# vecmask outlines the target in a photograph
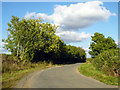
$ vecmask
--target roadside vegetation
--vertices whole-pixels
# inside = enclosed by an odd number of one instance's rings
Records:
[[[92,36],[91,35],[93,43],[92,41],[89,48],[90,49],[89,54],[90,54],[92,58],[90,58],[86,60],[87,62],[79,67],[79,71],[83,74],[90,77],[94,78],[104,83],[112,85],[118,85],[119,79],[118,80],[119,76],[120,63],[120,59],[118,57],[118,48],[114,40],[110,37],[105,38],[103,34],[98,33],[94,33],[94,36]]]
[[[53,25],[47,22],[41,20],[41,18],[37,19],[30,17],[32,18],[26,19],[24,18],[20,20],[21,19],[16,16],[12,16],[10,23],[8,23],[8,28],[7,30],[9,34],[7,39],[3,39],[2,41],[7,44],[2,48],[4,48],[11,52],[11,54],[13,57],[15,61],[20,62],[25,62],[23,63],[30,62],[35,62],[44,61],[61,64],[68,63],[81,62],[85,62],[86,58],[86,54],[84,50],[82,48],[68,45],[65,44],[63,40],[60,39],[55,33],[58,26]]]
[[[94,64],[87,63],[85,63],[81,65],[78,69],[80,73],[86,76],[91,77],[99,81],[109,85],[118,85],[118,78],[117,78],[113,76],[109,76],[104,73],[101,71],[96,69],[93,65]]]
[[[35,63],[29,63],[31,62],[27,63],[19,62],[19,63],[15,61],[14,60],[11,55],[2,54],[2,88],[9,88],[14,87],[19,80],[30,73],[36,70],[46,69],[47,68],[56,66],[57,65],[53,65],[52,62],[45,62],[47,61]]]
[[[8,50],[8,51],[12,53],[9,55],[2,55],[2,82],[3,88],[9,88],[14,86],[16,82],[29,73],[37,69],[44,69],[48,67],[49,66],[53,66],[57,65],[74,63],[79,62],[85,62],[86,60],[86,55],[85,51],[81,47],[77,47],[69,45],[66,45],[63,40],[60,39],[55,33],[57,29],[58,26],[56,26],[44,21],[43,22],[41,18],[37,19],[34,19],[36,18],[32,17],[28,19],[23,18],[21,19],[16,16],[12,16],[12,18],[10,22],[8,23],[8,27],[7,32],[8,30],[8,35],[7,39],[3,39],[2,42],[7,43],[2,47]]]

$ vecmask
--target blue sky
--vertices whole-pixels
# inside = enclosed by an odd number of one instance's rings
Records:
[[[106,36],[105,37],[111,36],[117,43],[118,39],[118,3],[116,2],[103,2],[103,6],[102,4],[100,4],[96,6],[95,4],[95,10],[93,6],[93,11],[97,10],[96,9],[97,6],[106,8],[110,13],[109,13],[106,11],[104,11],[105,15],[107,15],[105,16],[101,16],[102,14],[99,14],[99,15],[95,12],[96,14],[96,17],[93,12],[93,14],[89,13],[91,11],[81,13],[83,11],[80,9],[75,7],[79,7],[78,2],[17,2],[19,3],[13,2],[3,2],[2,5],[2,38],[7,38],[7,33],[6,31],[7,27],[7,23],[10,22],[11,18],[12,15],[17,16],[20,18],[21,18],[25,17],[26,18],[31,15],[31,14],[35,16],[39,16],[42,14],[44,18],[47,18],[51,20],[52,22],[53,23],[61,26],[60,29],[58,29],[57,35],[61,37],[67,44],[70,44],[75,46],[79,46],[83,48],[87,51],[91,40],[90,36],[94,34],[96,32],[102,33]],[[79,13],[83,15],[83,16],[88,14],[88,16],[89,20],[86,19],[85,20],[83,18],[79,17]],[[73,14],[74,17],[70,19],[71,15],[69,15],[70,11],[72,11],[75,13],[79,12],[78,14]],[[59,13],[60,11],[63,15],[67,17],[62,19],[60,14],[57,14],[57,12]],[[61,19],[59,20],[56,19],[55,16],[56,15],[60,16]],[[86,4],[85,7],[85,9],[91,7],[91,6],[90,6]],[[73,21],[73,25],[69,24],[69,20]],[[78,24],[75,28],[74,22],[78,23]],[[93,22],[89,21],[92,17],[93,19]],[[76,8],[76,10],[72,10],[72,7],[75,8]],[[72,29],[71,31],[69,28],[70,26]],[[65,13],[68,11],[69,9],[69,13]],[[90,5],[93,4],[95,3],[90,3]],[[81,3],[83,4],[87,3],[86,1],[85,3]],[[66,10],[66,12],[65,12],[62,11]],[[63,29],[62,26],[65,26]],[[69,6],[72,4],[73,6]],[[53,17],[52,19],[49,17]],[[81,21],[79,20],[83,20],[83,22]],[[87,24],[86,22],[85,24],[86,21],[84,21],[87,20]],[[66,7],[63,6],[66,5]],[[56,10],[56,11],[54,10],[55,8]],[[48,20],[46,19],[45,19],[46,21]],[[89,57],[89,55],[86,56]],[[60,6],[55,6],[58,5]],[[101,12],[102,13],[103,13],[103,11]],[[105,17],[107,16],[108,15],[108,17]],[[29,14],[27,15],[25,14]],[[26,17],[24,16],[26,15]],[[89,17],[90,15],[91,17]],[[76,18],[78,17],[78,19]],[[76,11],[78,12],[75,12]],[[76,35],[78,36],[75,36]],[[77,37],[79,38],[76,38]]]

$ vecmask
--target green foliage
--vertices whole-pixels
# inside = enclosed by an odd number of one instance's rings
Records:
[[[2,41],[9,44],[7,44],[3,47],[8,50],[12,53],[13,56],[15,61],[20,62],[32,62],[45,61],[43,60],[49,61],[53,61],[51,62],[55,63],[68,62],[73,60],[71,59],[78,61],[85,61],[86,57],[85,51],[83,49],[72,46],[68,46],[60,39],[61,38],[55,35],[55,33],[57,28],[58,27],[47,22],[46,23],[41,20],[40,18],[38,19],[31,18],[29,19],[24,19],[24,18],[20,20],[18,17],[13,16],[9,24],[8,22],[8,27],[7,31],[9,32],[8,36],[9,37],[5,40]]]
[[[114,40],[110,37],[105,38],[104,35],[96,32],[95,34],[94,32],[94,36],[91,36],[92,38],[93,43],[92,41],[89,48],[90,49],[89,53],[92,57],[93,58],[99,54],[106,50],[112,49],[116,49],[117,47],[117,46]]]
[[[5,73],[13,73],[18,71],[27,70],[28,69],[40,67],[40,68],[44,66],[48,66],[53,64],[50,62],[42,61],[44,62],[34,63],[29,63],[31,62],[27,63],[14,61],[13,57],[10,55],[2,54],[2,71],[3,75]]]
[[[96,69],[101,71],[110,76],[111,75],[116,77],[120,76],[119,75],[118,71],[120,67],[119,68],[120,64],[120,59],[118,57],[118,50],[120,49],[118,49],[116,44],[114,40],[110,37],[105,38],[104,35],[96,32],[95,34],[94,32],[94,36],[90,36],[92,37],[92,41],[89,48],[91,51],[89,51],[89,53],[92,57],[94,59],[88,59],[87,61],[93,64],[96,68]]]
[[[88,63],[92,63],[93,59],[91,58],[87,58],[86,61]]]
[[[86,54],[84,50],[82,48],[78,47],[78,48],[74,46],[69,45],[67,46],[66,47],[68,52],[68,56],[69,60],[71,59],[76,61],[77,62],[81,61],[79,62],[85,62],[86,58]]]
[[[16,84],[17,84],[19,80],[26,76],[30,73],[31,73],[36,70],[46,69],[47,68],[53,66],[51,62],[47,62],[45,61],[37,63],[29,63],[31,62],[27,63],[19,62],[20,63],[13,61],[13,57],[9,55],[3,54],[2,55],[2,89],[4,90],[6,88],[14,88]]]
[[[85,63],[83,64],[78,68],[79,72],[86,76],[91,77],[97,80],[99,80],[99,81],[109,85],[118,85],[118,78],[111,76],[106,75],[106,74],[101,71],[97,70],[96,67],[95,67],[91,64]]]
[[[5,40],[2,40],[8,43],[5,47],[7,49],[11,52],[12,52],[12,55],[17,56],[18,59],[20,60],[24,60],[29,61],[33,60],[35,53],[36,50],[42,51],[46,53],[53,52],[57,53],[59,50],[61,43],[63,43],[63,41],[61,41],[59,37],[55,35],[56,28],[57,28],[56,26],[46,22],[47,23],[42,23],[41,19],[24,19],[24,17],[21,21],[18,17],[14,17],[14,15],[11,20],[11,23],[8,23],[8,31],[11,33],[7,36],[9,37]]]
[[[105,52],[101,53],[93,59],[93,64],[97,69],[102,71],[108,75],[111,75],[117,77],[119,73],[118,72],[118,71],[120,67],[120,59],[118,57],[118,50],[116,49],[110,49],[112,50],[103,51]]]

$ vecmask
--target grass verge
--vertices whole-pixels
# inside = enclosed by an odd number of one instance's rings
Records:
[[[43,64],[39,64],[39,67],[37,64],[37,66],[33,68],[23,69],[25,70],[20,70],[15,72],[9,73],[3,73],[2,76],[2,86],[3,90],[5,88],[14,88],[14,87],[19,81],[21,79],[27,75],[37,70],[42,70],[50,67],[54,67],[58,65],[54,65],[48,64],[49,65]]]
[[[86,76],[91,77],[99,81],[109,85],[118,85],[118,78],[116,78],[112,76],[108,76],[102,72],[97,70],[96,69],[92,64],[88,63],[85,63],[81,65],[78,69],[80,73]]]

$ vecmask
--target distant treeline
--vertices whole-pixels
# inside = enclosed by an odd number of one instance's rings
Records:
[[[13,16],[9,24],[8,22],[8,27],[7,31],[9,32],[8,38],[5,40],[2,41],[9,44],[7,44],[3,47],[12,53],[13,54],[11,54],[14,60],[14,61],[19,62],[32,62],[47,61],[51,61],[54,63],[70,63],[81,62],[85,62],[86,58],[86,54],[84,50],[82,48],[68,45],[65,44],[63,40],[62,40],[56,35],[55,34],[57,28],[58,27],[47,22],[46,23],[41,20],[41,18],[37,19],[33,18],[25,19],[24,17],[21,21],[18,17]]]

